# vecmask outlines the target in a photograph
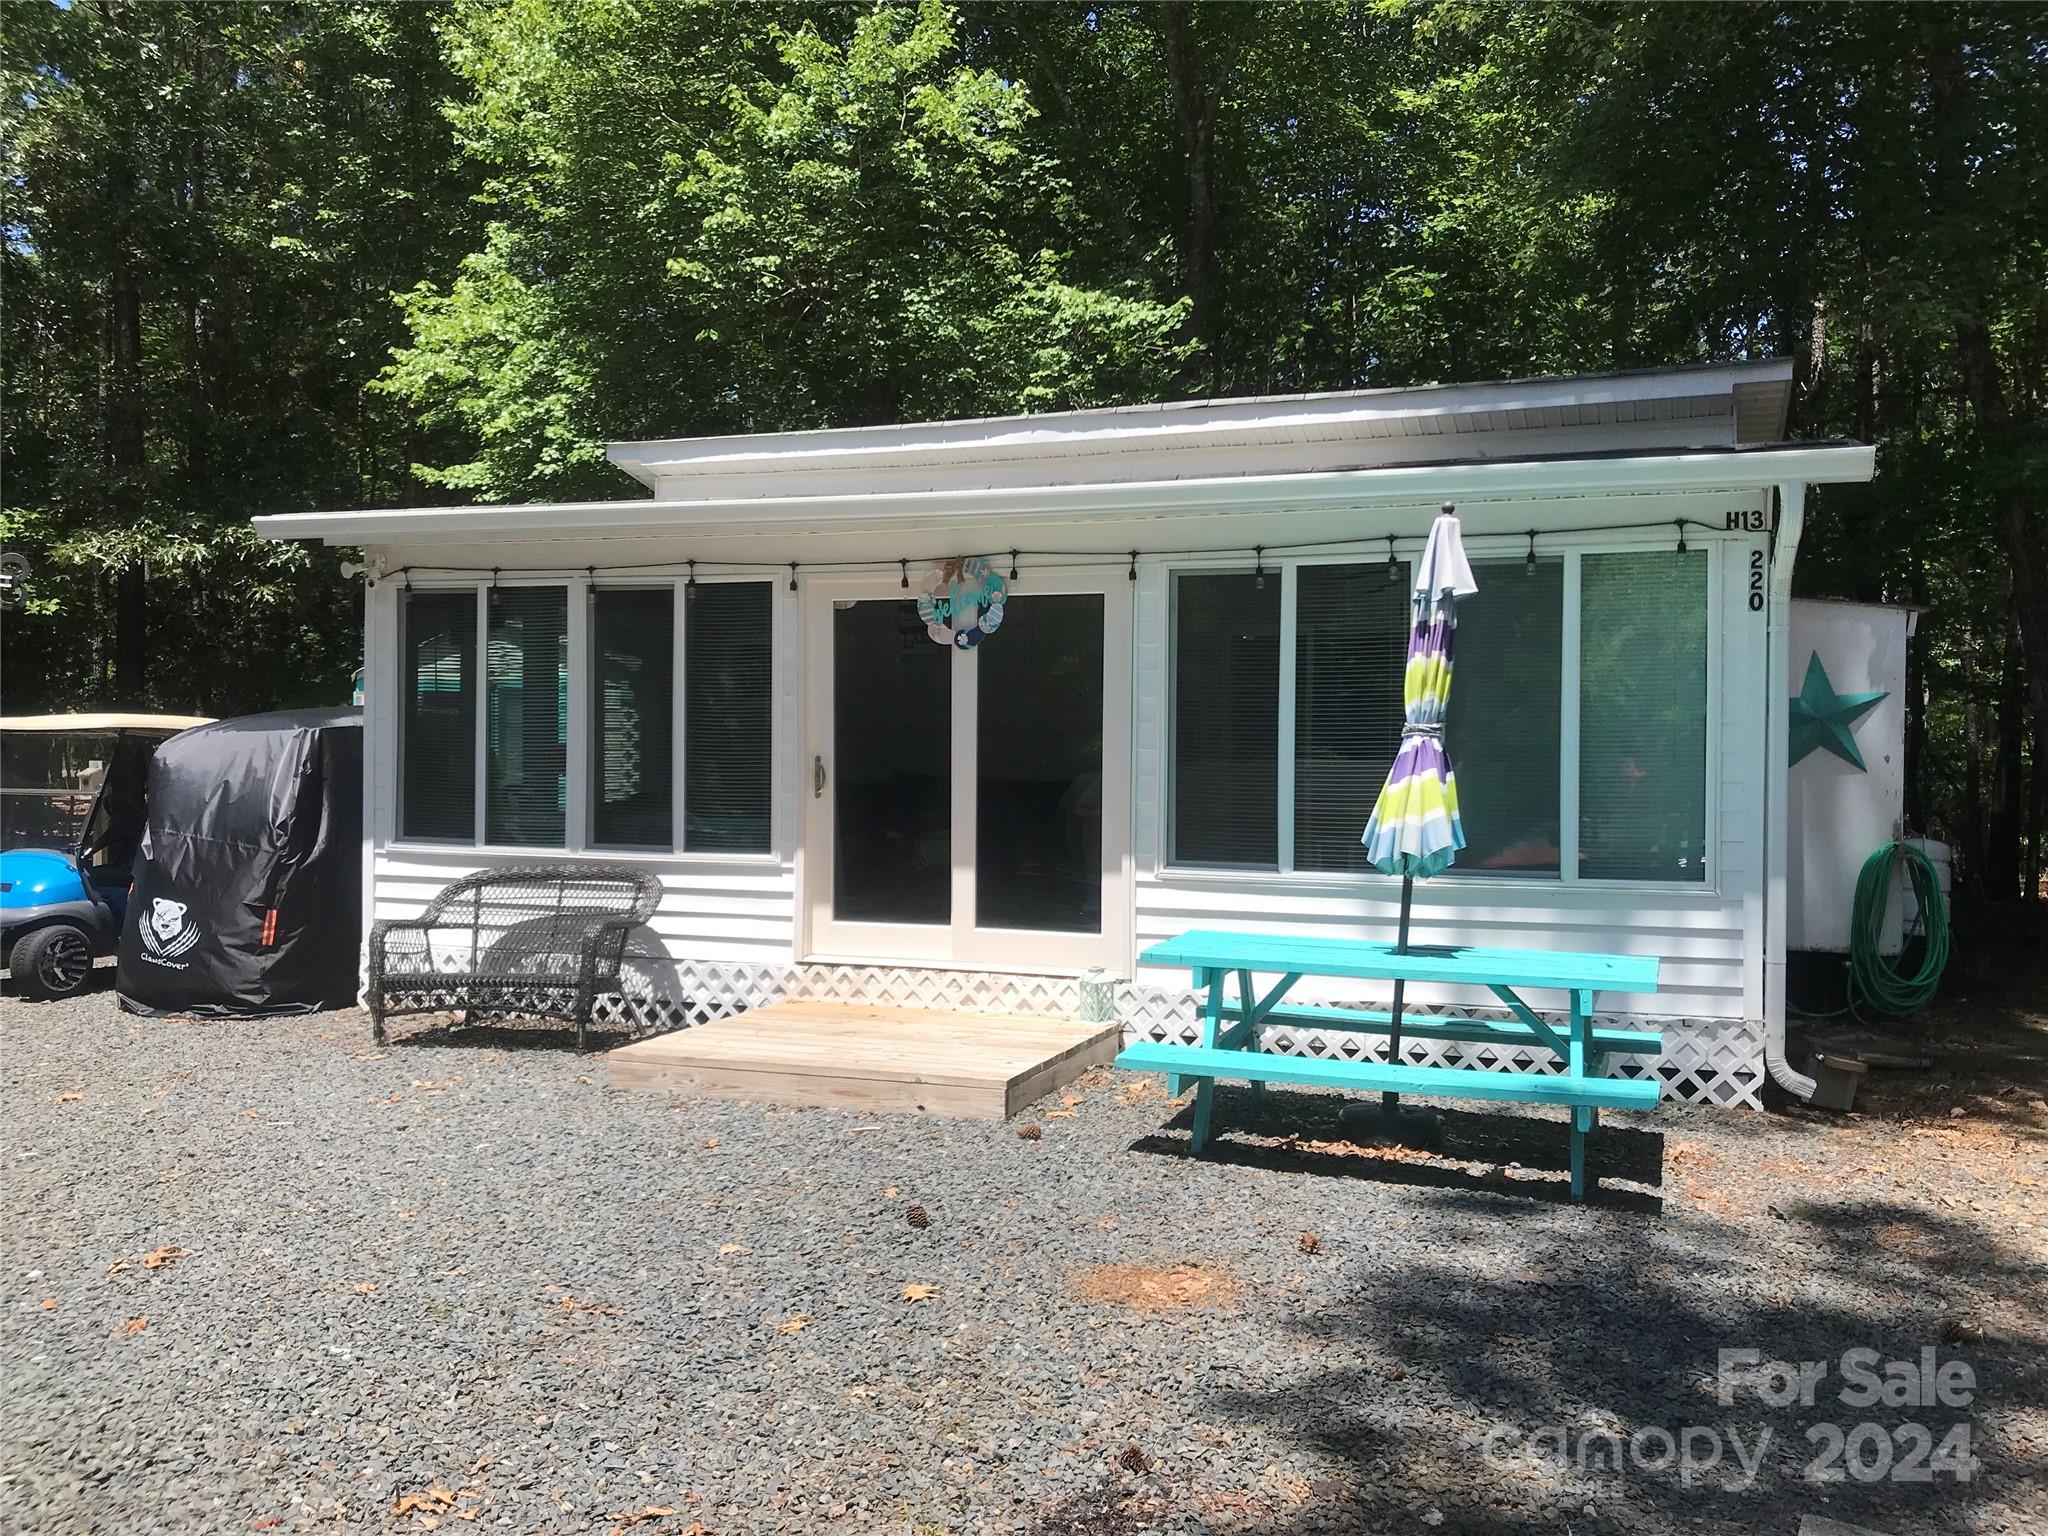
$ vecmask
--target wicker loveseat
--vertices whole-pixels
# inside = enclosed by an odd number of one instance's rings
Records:
[[[509,866],[466,876],[439,892],[417,918],[377,921],[369,934],[366,998],[377,1042],[386,1041],[385,1021],[394,1015],[461,1010],[467,1023],[479,1014],[559,1019],[576,1025],[578,1050],[584,1049],[595,998],[618,989],[628,935],[654,915],[662,887],[651,873],[631,866],[563,863]]]

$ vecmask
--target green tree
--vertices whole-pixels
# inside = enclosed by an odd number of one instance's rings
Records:
[[[431,8],[402,5],[127,4],[82,0],[75,6],[10,5],[0,41],[6,91],[5,377],[4,538],[35,567],[32,608],[6,620],[8,707],[115,702],[235,711],[304,698],[342,699],[360,650],[358,598],[332,556],[257,542],[247,520],[254,513],[370,503],[416,494],[406,470],[428,441],[401,410],[365,391],[403,327],[388,295],[467,245],[465,188],[449,169],[449,134],[439,108],[446,86]]]
[[[485,169],[492,216],[485,245],[447,286],[421,286],[404,299],[413,339],[384,384],[431,420],[461,427],[479,447],[474,458],[422,471],[444,484],[503,497],[620,487],[601,455],[607,438],[861,423],[1066,406],[1151,395],[1168,386],[1178,361],[1181,306],[1124,283],[1075,281],[1060,234],[1073,194],[1048,158],[1025,142],[1034,107],[1022,85],[962,63],[955,15],[938,1],[852,13],[511,1],[464,6],[450,32],[451,53],[475,94],[455,115],[464,150]]]

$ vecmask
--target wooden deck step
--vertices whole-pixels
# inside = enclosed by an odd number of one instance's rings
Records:
[[[788,1001],[613,1049],[606,1057],[607,1084],[614,1088],[879,1112],[905,1111],[994,1120],[1005,1119],[1096,1065],[1109,1064],[1119,1044],[1120,1026],[1051,1018],[964,1013],[941,1009]]]

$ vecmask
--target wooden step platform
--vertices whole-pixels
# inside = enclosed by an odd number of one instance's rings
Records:
[[[1111,1063],[1120,1042],[1120,1026],[1068,1020],[824,1002],[788,1001],[613,1049],[606,1057],[607,1086],[793,1105],[834,1107],[862,1111],[907,1111],[1002,1121],[1095,1066]]]

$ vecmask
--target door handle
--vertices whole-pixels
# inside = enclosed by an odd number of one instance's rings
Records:
[[[826,786],[827,776],[822,754],[814,756],[813,781],[813,790],[814,798],[821,798]]]

